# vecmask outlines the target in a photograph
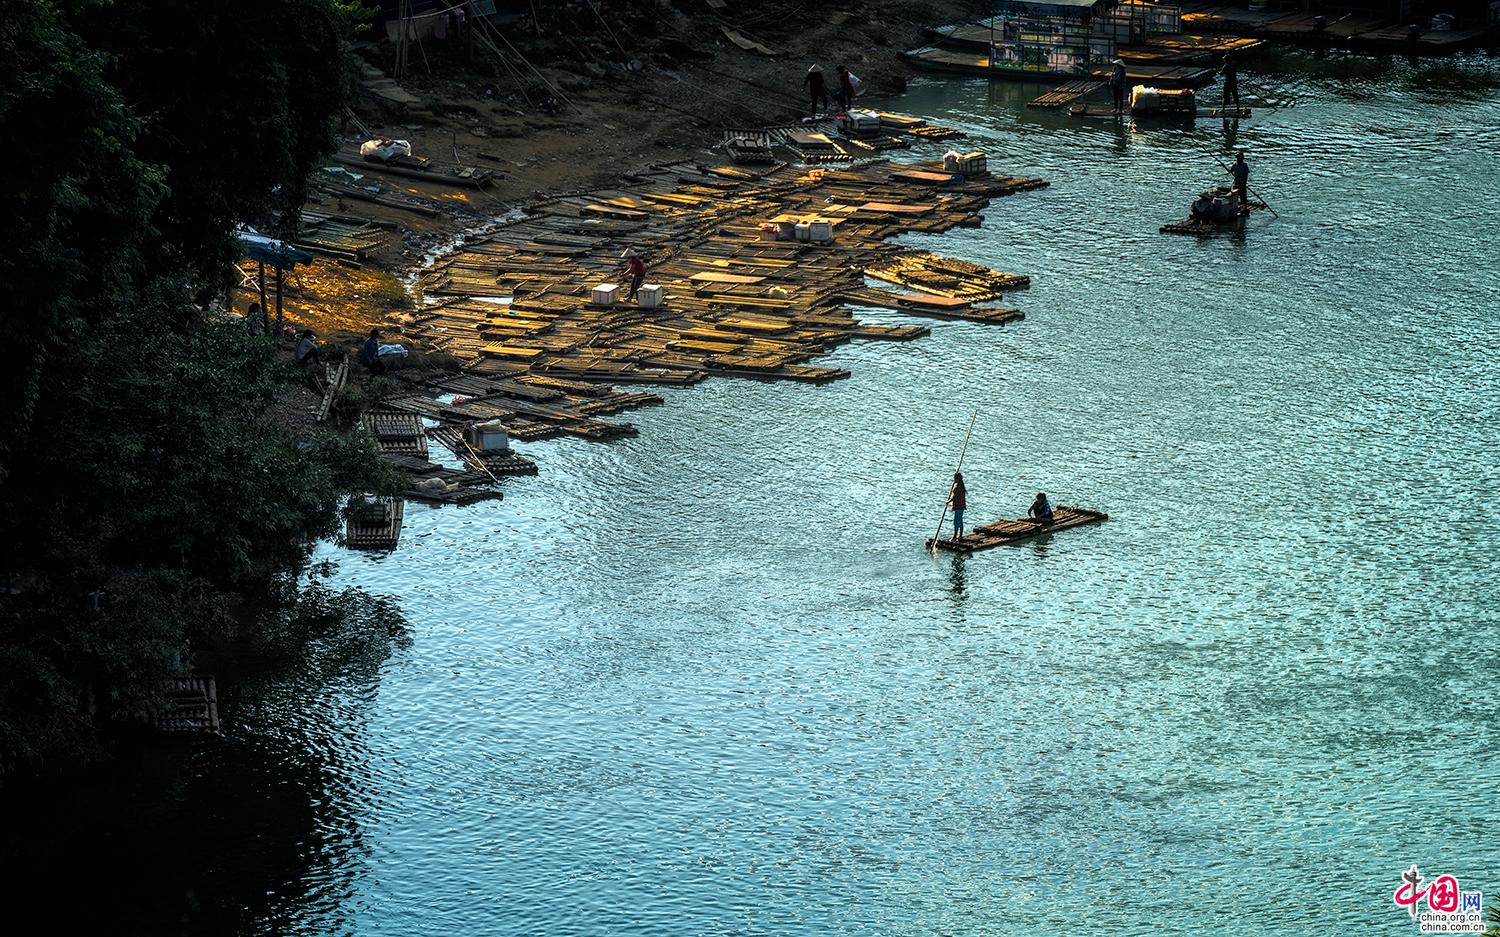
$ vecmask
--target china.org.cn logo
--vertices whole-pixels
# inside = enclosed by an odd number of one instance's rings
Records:
[[[1416,864],[1412,864],[1410,868],[1401,874],[1401,883],[1393,895],[1394,904],[1407,910],[1412,919],[1419,922],[1419,932],[1440,934],[1483,933],[1485,926],[1482,921],[1483,892],[1479,891],[1463,891],[1456,878],[1450,875],[1440,875],[1427,883]],[[1427,905],[1427,910],[1420,910],[1423,900]]]

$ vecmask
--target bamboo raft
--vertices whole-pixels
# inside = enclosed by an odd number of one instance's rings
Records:
[[[1240,228],[1252,211],[1263,210],[1267,207],[1264,202],[1251,198],[1245,205],[1240,207],[1235,217],[1225,221],[1218,221],[1189,218],[1183,221],[1165,224],[1160,227],[1160,233],[1206,236]]]
[[[1015,310],[979,306],[1028,285],[1028,278],[885,243],[896,234],[912,231],[936,233],[981,223],[980,211],[993,198],[1046,185],[1038,179],[941,174],[933,164],[899,165],[876,161],[851,169],[712,167],[673,162],[630,177],[631,188],[556,198],[433,265],[421,284],[427,303],[402,330],[413,339],[459,357],[470,373],[511,387],[544,382],[692,384],[713,375],[820,383],[849,376],[847,371],[815,364],[815,359],[856,338],[902,340],[926,334],[921,328],[862,324],[851,306],[878,306],[913,315],[994,323],[1020,318]],[[595,422],[578,399],[522,400],[505,390],[449,406],[420,394],[389,401],[388,406],[444,421],[502,419],[517,439],[542,438],[544,433],[606,439],[633,431]],[[648,263],[647,281],[664,287],[660,307],[593,304],[592,286],[619,280],[621,252],[634,247]],[[816,218],[832,224],[832,242],[767,240],[761,226],[775,220]],[[899,288],[899,293],[868,287],[867,278]],[[926,175],[946,181],[939,198]]]
[[[1076,527],[1108,520],[1108,515],[1102,512],[1070,506],[1058,506],[1054,511],[1052,524],[1044,524],[1028,519],[1004,520],[973,528],[971,532],[959,538],[927,539],[927,549],[940,549],[961,553],[969,553],[1018,542]]]
[[[404,514],[404,503],[400,498],[378,497],[368,504],[356,505],[348,512],[345,543],[352,549],[379,550],[394,550],[399,540]]]
[[[1076,104],[1067,109],[1070,115],[1080,117],[1113,119],[1128,117],[1134,120],[1156,120],[1162,122],[1215,119],[1239,119],[1251,117],[1251,108],[1247,106],[1199,108],[1190,113],[1170,111],[1133,113],[1116,111],[1110,103],[1091,102]]]
[[[220,721],[217,703],[216,681],[213,676],[170,677],[159,684],[158,704],[152,716],[156,728],[162,731],[216,733],[220,732]]]
[[[746,165],[773,165],[776,161],[771,148],[772,142],[770,134],[763,130],[725,130],[722,145],[735,164]]]
[[[304,208],[301,213],[300,232],[294,244],[310,251],[343,260],[362,262],[390,254],[399,240],[385,225],[373,223],[366,219],[338,214],[331,214]]]
[[[445,185],[473,188],[482,188],[490,185],[495,175],[493,171],[485,168],[452,163],[442,163],[419,157],[396,157],[386,161],[368,159],[346,151],[334,152],[333,159],[346,166],[355,167],[366,173],[393,175]]]

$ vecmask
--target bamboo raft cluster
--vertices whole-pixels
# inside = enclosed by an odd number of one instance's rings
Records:
[[[389,255],[399,243],[399,238],[391,230],[394,225],[346,215],[303,209],[300,216],[301,224],[295,244],[310,251],[339,259],[357,262],[364,262]]]
[[[688,385],[715,374],[819,383],[849,376],[847,371],[808,363],[853,338],[904,340],[926,334],[921,327],[868,325],[859,321],[851,305],[886,307],[915,315],[993,323],[1019,318],[1017,311],[981,305],[1028,284],[1026,278],[887,244],[887,239],[908,231],[940,232],[981,223],[980,211],[995,197],[1046,185],[1040,180],[988,176],[963,178],[928,165],[908,166],[876,162],[850,169],[703,167],[684,162],[664,165],[629,179],[633,189],[552,199],[527,218],[498,229],[437,263],[423,279],[425,306],[403,329],[409,337],[457,356],[475,374],[532,386],[543,380]],[[648,263],[647,281],[665,288],[661,307],[592,304],[591,287],[620,279],[622,250],[634,247]],[[496,405],[513,413],[449,412],[448,417],[506,420],[520,439],[538,422],[588,438],[609,438],[609,431],[556,412],[527,411],[512,398]],[[833,242],[767,240],[763,223],[816,218],[832,224]],[[393,404],[441,410],[432,401]],[[866,285],[867,278],[901,288],[897,291]]]
[[[927,545],[929,549],[940,549],[962,553],[969,553],[1018,542],[1078,526],[1108,520],[1108,515],[1102,512],[1070,506],[1058,506],[1053,513],[1053,521],[1048,525],[1029,519],[1004,520],[976,527],[962,537],[929,539]]]
[[[744,159],[738,155],[734,139],[752,133],[763,135],[766,148],[782,146],[792,150],[803,164],[851,163],[856,157],[863,158],[892,150],[909,148],[913,140],[939,141],[963,136],[963,132],[956,129],[930,125],[923,119],[900,114],[879,113],[880,127],[872,131],[854,132],[833,116],[754,131],[726,131],[723,145],[736,163],[747,164],[770,161],[756,158]]]

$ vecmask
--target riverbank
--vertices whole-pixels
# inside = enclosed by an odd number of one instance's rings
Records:
[[[965,15],[967,4],[948,0],[934,4],[881,0],[860,6],[862,12],[805,10],[801,4],[779,3],[738,10],[712,5],[662,8],[648,15],[629,4],[600,4],[613,28],[580,4],[541,12],[543,24],[511,24],[505,67],[478,41],[459,49],[429,38],[399,83],[392,79],[393,47],[387,42],[360,45],[365,78],[345,129],[341,153],[355,156],[362,140],[381,137],[407,139],[420,157],[477,168],[492,174],[484,188],[458,187],[380,173],[377,166],[328,163],[333,170],[315,174],[308,210],[372,224],[385,232],[388,247],[357,268],[346,258],[326,254],[286,286],[290,316],[335,342],[352,346],[372,325],[401,329],[400,315],[414,309],[412,297],[402,289],[426,263],[493,218],[555,197],[614,185],[631,172],[672,161],[718,161],[712,150],[727,127],[787,124],[808,113],[802,79],[809,65],[819,62],[831,80],[836,63],[847,63],[873,96],[900,91],[909,72],[896,56],[934,22]],[[775,52],[773,57],[737,45],[730,34]],[[248,286],[236,295],[240,309],[255,300]],[[500,77],[514,68],[528,80]]]

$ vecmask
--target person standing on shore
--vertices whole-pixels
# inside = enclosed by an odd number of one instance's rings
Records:
[[[1234,181],[1234,189],[1238,194],[1239,201],[1242,206],[1246,205],[1248,200],[1248,185],[1249,167],[1245,160],[1243,150],[1237,154],[1235,163],[1229,168]]]
[[[953,512],[953,539],[957,540],[963,534],[963,517],[966,507],[967,496],[965,483],[961,472],[955,472],[949,498],[949,503]]]
[[[1231,55],[1226,54],[1220,69],[1220,73],[1224,82],[1222,100],[1223,106],[1227,107],[1232,98],[1234,107],[1238,108],[1240,104],[1237,70]]]
[[[837,98],[840,109],[846,113],[851,106],[854,96],[854,89],[851,75],[846,65],[840,64],[837,68],[838,85]]]
[[[634,301],[640,287],[644,281],[646,273],[646,268],[643,261],[635,250],[631,248],[626,250],[622,256],[625,261],[626,274],[630,281],[627,302]]]
[[[1112,94],[1114,111],[1117,114],[1123,114],[1126,87],[1128,79],[1126,70],[1123,60],[1117,58],[1112,61],[1112,69],[1108,82]]]
[[[831,104],[826,82],[820,66],[815,63],[809,67],[804,79],[803,85],[807,90],[810,98],[811,110],[810,116],[814,117],[818,116],[820,104],[825,111]]]

